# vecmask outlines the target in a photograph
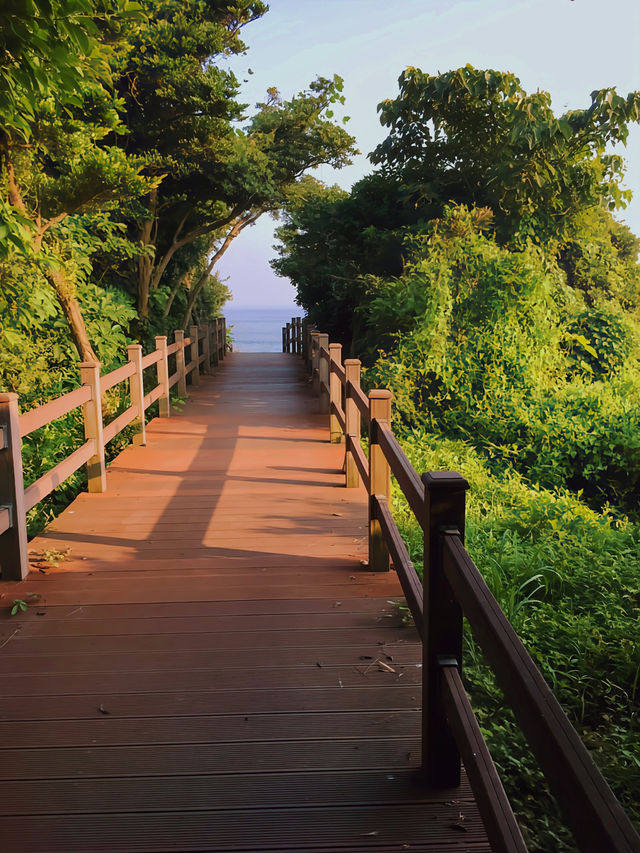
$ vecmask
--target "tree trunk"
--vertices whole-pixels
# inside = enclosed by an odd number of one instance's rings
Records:
[[[45,276],[53,288],[69,325],[74,343],[79,354],[81,361],[88,362],[95,362],[99,360],[91,345],[78,301],[75,294],[73,285],[69,282],[62,271],[47,269],[43,271]]]
[[[138,260],[138,282],[137,309],[139,318],[144,321],[148,320],[149,308],[149,297],[151,286],[151,281],[154,269],[154,257],[147,255],[141,255]],[[153,245],[153,230],[156,219],[158,193],[156,188],[150,192],[149,201],[149,218],[143,222],[140,236],[141,242],[144,246]]]
[[[42,265],[41,271],[54,290],[70,328],[71,335],[81,360],[97,362],[98,359],[91,345],[73,284],[68,281],[61,269],[55,269]],[[3,131],[0,135],[0,155],[4,164],[7,179],[9,203],[24,215],[28,215],[15,172],[10,153],[10,141],[7,133]],[[36,219],[37,231],[32,242],[32,248],[36,262],[41,249],[44,234],[49,227],[65,218],[68,213],[62,212],[45,223],[41,224],[39,214]]]
[[[195,285],[191,288],[183,319],[182,328],[187,328],[190,322],[194,306],[198,296],[206,283],[215,265],[220,258],[226,251],[231,243],[241,232],[244,228],[253,223],[261,216],[264,211],[260,210],[243,219],[236,222],[227,234],[222,244],[212,257],[205,271]]]
[[[7,131],[0,131],[0,153],[6,174],[9,203],[17,209],[23,216],[27,214],[26,208],[16,177],[10,151],[10,139]]]
[[[169,316],[172,305],[181,287],[191,282],[193,276],[194,268],[192,265],[173,286],[164,308],[163,313],[163,317],[166,318]]]

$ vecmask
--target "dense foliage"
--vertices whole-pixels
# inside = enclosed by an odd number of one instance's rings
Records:
[[[621,97],[613,89],[593,92],[589,108],[554,116],[547,93],[527,94],[513,75],[467,67],[433,77],[411,68],[400,77],[400,95],[378,108],[390,134],[370,157],[379,168],[347,192],[308,181],[305,195],[288,205],[274,268],[296,282],[299,301],[314,322],[366,363],[366,385],[393,390],[395,428],[417,470],[459,469],[471,482],[468,547],[500,602],[537,661],[616,792],[636,819],[640,818],[640,739],[638,732],[640,649],[638,624],[640,512],[640,291],[639,240],[612,215],[628,198],[620,183],[624,164],[611,145],[625,141],[628,123],[639,119],[640,92]],[[533,850],[565,850],[569,844],[549,795],[541,794],[540,778],[471,637],[467,639],[466,682]],[[396,509],[416,563],[420,564],[421,531],[397,495]]]

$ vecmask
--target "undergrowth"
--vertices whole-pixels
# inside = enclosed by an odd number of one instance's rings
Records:
[[[466,443],[415,430],[402,441],[415,470],[459,470],[468,480],[466,545],[483,576],[632,820],[640,821],[640,733],[638,725],[640,686],[640,631],[637,620],[640,600],[640,530],[637,524],[589,508],[578,496],[563,491],[551,491],[530,485],[515,471],[506,467],[501,475],[493,474],[478,452]],[[566,851],[575,849],[546,785],[476,643],[465,625],[465,682],[474,708],[531,851]],[[394,514],[417,568],[421,573],[422,533],[398,488],[394,491]]]

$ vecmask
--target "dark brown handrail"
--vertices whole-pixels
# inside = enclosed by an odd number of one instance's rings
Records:
[[[638,837],[631,823],[521,641],[504,614],[456,533],[447,531],[443,537],[443,571],[468,620],[474,635],[480,644],[553,791],[565,813],[581,849],[589,851],[637,851]]]
[[[346,387],[346,392],[348,399],[352,399],[354,401],[366,423],[369,423],[369,400],[362,390],[358,387],[354,386],[352,382],[347,382]]]
[[[345,383],[346,379],[346,373],[344,367],[340,364],[333,360],[331,360],[330,365],[330,371],[338,377],[343,384]]]
[[[375,439],[382,448],[386,458],[402,492],[406,498],[412,511],[421,525],[424,523],[425,492],[423,483],[393,434],[389,424],[375,422],[371,425],[375,428]]]
[[[345,414],[343,410],[337,402],[331,401],[330,406],[330,411],[334,414],[337,419],[343,433],[344,433],[346,425],[346,421]]]
[[[350,453],[355,463],[366,489],[369,490],[369,468],[367,458],[359,440],[347,435],[346,442],[347,452]]]
[[[465,691],[456,661],[441,661],[443,702],[448,722],[454,733],[488,835],[492,842],[492,848],[495,853],[526,853],[527,848],[510,805],[505,791]]]
[[[394,567],[398,575],[408,606],[421,637],[424,633],[423,589],[422,583],[411,560],[405,543],[393,519],[387,500],[380,496],[374,496],[373,501],[375,514],[382,527],[390,552]]]

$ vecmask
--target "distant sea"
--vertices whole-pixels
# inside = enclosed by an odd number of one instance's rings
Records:
[[[227,321],[227,327],[232,326],[231,333],[234,351],[247,352],[282,352],[282,327],[295,316],[302,316],[303,312],[299,306],[267,307],[235,307],[232,302],[222,308]]]

